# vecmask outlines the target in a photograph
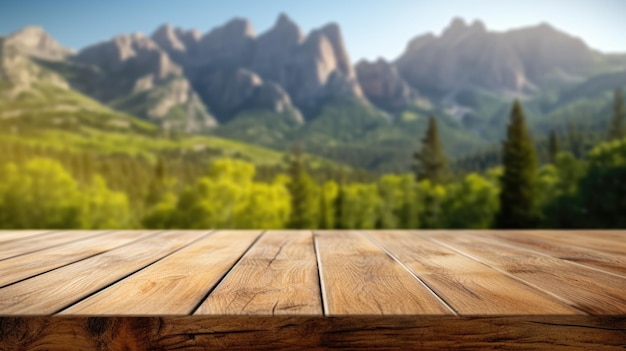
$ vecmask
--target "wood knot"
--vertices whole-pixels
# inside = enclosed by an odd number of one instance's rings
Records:
[[[109,323],[107,318],[99,317],[89,317],[87,320],[87,330],[88,330],[90,334],[100,337],[106,330],[109,326]]]

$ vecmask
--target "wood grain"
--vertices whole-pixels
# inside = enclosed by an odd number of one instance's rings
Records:
[[[351,231],[331,231],[327,232],[316,232],[315,238],[320,269],[320,273],[326,306],[325,313],[331,315],[359,314],[365,315],[410,314],[449,314],[453,313],[435,295],[419,282],[416,278],[360,233]]]
[[[497,314],[502,315],[527,314],[577,314],[578,312],[557,300],[506,275],[458,253],[407,231],[375,231],[368,233],[401,262],[418,276],[460,314],[479,315]]]
[[[0,318],[0,350],[14,351],[29,350],[63,351],[68,350],[249,350],[320,350],[337,349],[420,350],[424,351],[441,350],[624,350],[626,337],[626,317],[571,316],[521,316],[485,317],[422,316],[418,318],[397,316],[375,317],[370,316],[326,317],[96,317],[58,317]]]
[[[9,241],[0,244],[0,260],[6,259],[20,255],[35,252],[52,247],[79,240],[83,240],[88,238],[107,234],[107,231],[61,231],[59,232],[55,232],[41,236],[30,236],[21,240]]]
[[[626,277],[626,255],[618,255],[592,249],[586,248],[580,245],[580,241],[584,241],[584,238],[580,238],[565,240],[557,236],[552,235],[548,232],[542,231],[536,231],[505,233],[495,231],[491,234],[493,236],[516,245],[550,255],[565,260],[578,263],[583,265],[599,269]]]
[[[311,231],[274,231],[265,233],[261,239],[252,247],[216,289],[208,297],[195,314],[231,315],[235,314],[252,315],[322,315],[322,309],[316,259]]]
[[[173,232],[164,232],[146,239],[104,253],[0,289],[0,315],[12,314],[35,315],[51,314],[60,310],[134,272],[160,259],[176,250],[205,235],[207,231],[175,231]]]
[[[431,238],[490,266],[506,272],[535,287],[549,293],[567,303],[581,310],[591,314],[619,315],[626,313],[626,279],[580,266],[564,260],[549,256],[539,255],[500,241],[493,237],[484,235],[474,235],[467,233],[430,232],[418,231],[419,235]]]
[[[109,250],[155,233],[157,231],[119,231],[108,235],[92,237],[84,240],[71,242],[66,244],[0,261],[0,287],[63,266]]]
[[[613,231],[540,231],[547,241],[557,243],[562,243],[583,248],[587,248],[600,251],[615,256],[626,257],[626,236],[624,231],[617,232]]]
[[[52,233],[51,231],[45,230],[22,230],[12,231],[2,230],[0,233],[0,244],[8,241],[19,240],[32,236],[39,235],[46,233]]]
[[[219,231],[171,255],[155,264],[60,312],[60,314],[88,314],[143,315],[190,314],[211,289],[244,253],[261,233],[261,231]]]

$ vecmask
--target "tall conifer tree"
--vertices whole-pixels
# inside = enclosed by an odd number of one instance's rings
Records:
[[[550,163],[554,164],[556,160],[556,156],[560,151],[560,147],[559,140],[554,130],[551,130],[549,138],[549,151]]]
[[[614,96],[613,111],[613,116],[609,130],[609,140],[620,139],[626,137],[626,114],[625,116],[623,97],[621,87],[615,90]]]
[[[314,197],[313,181],[307,173],[305,167],[304,162],[300,148],[296,146],[293,152],[289,170],[290,180],[288,185],[288,189],[291,195],[291,213],[288,225],[289,228],[306,229],[315,228],[317,218],[314,217],[316,203]]]
[[[447,160],[441,143],[439,138],[437,124],[435,118],[430,116],[428,128],[425,135],[422,140],[422,146],[420,151],[415,153],[414,157],[418,163],[414,167],[417,180],[428,179],[433,183],[441,183],[445,178],[447,174]]]
[[[536,172],[537,164],[535,151],[532,139],[527,129],[521,104],[516,100],[513,105],[510,122],[508,126],[507,137],[503,144],[503,160],[504,172],[501,178],[500,209],[496,219],[496,226],[500,228],[534,228],[538,223],[538,214],[535,201],[536,193]]]

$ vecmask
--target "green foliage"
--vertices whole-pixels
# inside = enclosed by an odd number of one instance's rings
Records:
[[[373,229],[376,225],[378,207],[380,204],[376,184],[353,183],[342,187],[343,198],[341,211],[342,215],[341,220],[341,228],[360,229]]]
[[[284,228],[290,213],[289,197],[285,177],[278,177],[271,183],[262,183],[253,181],[255,169],[253,164],[237,160],[227,159],[221,159],[215,161],[211,166],[207,175],[198,179],[195,183],[184,190],[176,202],[172,195],[167,196],[150,211],[142,223],[147,226],[161,226],[179,228],[237,228],[241,229],[252,228],[271,229]]]
[[[626,228],[626,190],[626,138],[599,145],[589,153],[589,170],[579,183],[579,191],[580,201],[585,215],[582,222],[582,227],[605,228]]]
[[[447,189],[447,195],[442,206],[445,217],[445,228],[471,228],[475,229],[486,228],[490,228],[494,218],[499,208],[498,195],[499,191],[497,183],[484,178],[477,174],[472,173],[467,175],[461,182],[451,184]]]
[[[447,175],[447,160],[440,141],[437,127],[437,123],[434,117],[430,117],[428,129],[422,140],[422,145],[420,151],[414,155],[415,158],[418,163],[415,168],[416,172],[416,179],[420,180],[427,179],[434,183],[441,183]]]
[[[616,89],[614,95],[613,114],[609,131],[609,140],[621,139],[626,136],[626,114],[624,110],[624,104],[622,92],[621,88]]]
[[[80,186],[76,180],[66,171],[60,163],[49,159],[37,158],[29,161],[22,165],[10,163],[3,166],[0,172],[0,227],[14,229],[41,228],[50,229],[73,228],[117,228],[126,226],[129,212],[128,202],[125,194],[109,190],[101,177],[96,175],[89,185]]]
[[[549,140],[549,155],[550,163],[555,163],[557,154],[560,152],[560,146],[558,138],[554,130],[553,129],[550,133]]]
[[[288,189],[290,194],[291,204],[291,216],[289,222],[289,228],[315,228],[318,223],[318,209],[316,205],[318,203],[317,194],[318,190],[316,185],[307,173],[302,156],[299,150],[295,150],[291,162],[289,170],[290,180],[288,184]]]
[[[504,173],[501,179],[500,210],[497,215],[496,226],[500,228],[534,228],[538,223],[538,214],[536,200],[536,159],[534,146],[525,124],[523,111],[520,103],[516,100],[513,105],[511,116],[511,121],[508,128],[507,139],[504,143],[503,150],[503,159]]]
[[[422,228],[431,229],[444,227],[445,219],[443,212],[442,206],[446,197],[446,190],[441,184],[433,184],[427,179],[417,183],[417,203],[419,204],[417,210],[419,221]]]

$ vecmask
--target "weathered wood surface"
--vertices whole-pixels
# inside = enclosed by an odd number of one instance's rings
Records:
[[[267,317],[194,317],[26,317],[0,318],[0,350],[12,351],[31,350],[35,351],[96,350],[245,350],[253,349],[266,350],[364,349],[433,350],[622,350],[626,347],[626,317],[570,316],[514,316],[492,317],[424,316],[399,316],[287,317],[283,316]]]
[[[626,231],[258,231],[203,231],[0,231],[0,350],[23,350],[106,349],[235,348],[249,345],[265,349],[288,348],[372,347],[428,350],[437,348],[522,349],[626,349]]]
[[[316,258],[312,243],[313,237],[311,232],[269,232],[264,235],[211,294],[194,314],[201,315],[211,314],[226,315],[231,314],[260,315],[322,315],[322,303],[319,290]]]

